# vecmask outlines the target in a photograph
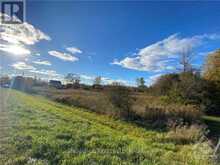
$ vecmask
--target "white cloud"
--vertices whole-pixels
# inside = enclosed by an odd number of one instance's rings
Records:
[[[101,75],[101,82],[104,84],[112,84],[113,82],[117,82],[127,85],[132,85],[132,83],[122,79],[114,79],[106,77],[102,77]],[[97,76],[93,76],[82,74],[80,75],[79,75],[82,81],[83,82],[89,84],[93,84],[94,80]]]
[[[113,84],[111,83],[116,82],[126,85],[131,85],[131,83],[126,80],[120,79],[114,79],[106,77],[102,77],[102,80],[104,84]]]
[[[80,55],[82,52],[82,50],[78,49],[80,48],[72,47],[67,47],[66,50],[73,54],[79,53]]]
[[[21,45],[12,45],[4,44],[0,44],[0,51],[2,51],[12,54],[20,56],[26,56],[30,54],[31,54],[30,50]]]
[[[112,64],[119,65],[125,68],[137,70],[142,71],[147,71],[160,72],[166,70],[172,70],[174,69],[173,65],[170,64],[170,62],[174,62],[179,58],[179,54],[184,50],[189,48],[192,49],[199,46],[205,42],[203,41],[209,40],[213,40],[220,39],[220,36],[216,34],[212,34],[208,35],[209,34],[197,35],[192,37],[184,38],[177,34],[174,34],[161,41],[159,41],[151,45],[147,46],[143,48],[138,51],[136,56],[128,57],[127,57],[120,61],[116,59],[112,62]]]
[[[44,33],[40,30],[36,28],[32,25],[26,22],[25,22],[21,24],[1,24],[0,29],[0,51],[3,51],[11,54],[20,55],[26,55],[30,54],[30,50],[26,47],[24,46],[29,45],[33,45],[38,42],[42,40],[51,40],[51,39],[48,35]],[[1,23],[1,19],[2,13],[0,13],[0,21]],[[5,15],[5,16],[9,17],[6,15]]]
[[[17,62],[11,65],[14,69],[21,70],[36,70],[36,68],[34,66],[26,64],[25,62]]]
[[[0,31],[1,29],[1,32],[0,39],[12,44],[21,44],[32,45],[40,41],[41,40],[51,40],[51,38],[47,35],[32,25],[26,22],[25,22],[21,24],[1,24]]]
[[[158,79],[162,74],[158,73],[160,74],[156,74],[149,77],[146,81],[146,83],[148,86],[151,85],[157,81]]]
[[[48,70],[42,69],[38,70],[34,69],[36,70],[30,70],[30,72],[35,73],[42,75],[46,75],[52,77],[56,77],[61,75],[59,74],[54,70]]]
[[[33,61],[33,63],[40,65],[44,65],[51,66],[52,65],[50,61],[42,60],[36,60],[38,61]]]
[[[35,69],[26,70],[25,75],[31,77],[40,77],[41,80],[48,81],[52,79],[57,80],[63,81],[64,80],[64,76],[60,74],[59,74],[54,70],[38,69],[35,68]]]
[[[70,61],[75,62],[73,61],[78,61],[78,58],[74,56],[67,53],[64,53],[56,51],[49,51],[48,53],[52,56],[53,56],[65,61]]]
[[[82,74],[83,75],[80,75],[81,78],[87,80],[91,80],[92,82],[95,78],[95,76],[90,76]]]

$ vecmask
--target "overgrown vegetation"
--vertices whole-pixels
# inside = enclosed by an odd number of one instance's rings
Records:
[[[78,110],[40,98],[38,98],[40,103],[33,103],[36,98],[30,97],[20,93],[14,92],[13,93],[19,101],[24,103],[24,106],[12,99],[12,103],[9,109],[12,109],[12,116],[25,121],[24,123],[15,123],[22,128],[13,129],[11,143],[13,147],[5,145],[11,150],[16,152],[16,157],[15,161],[9,157],[3,160],[10,164],[68,164],[76,163],[77,164],[90,164],[96,162],[107,164],[117,164],[116,162],[128,164],[136,163],[157,164],[207,164],[211,162],[210,155],[212,151],[207,142],[201,141],[206,136],[207,130],[203,122],[211,126],[209,129],[213,132],[218,132],[216,121],[212,122],[214,117],[206,116],[204,119],[204,115],[220,115],[220,79],[219,75],[220,65],[220,50],[208,56],[207,62],[202,73],[195,70],[189,62],[191,57],[184,53],[181,62],[183,68],[182,72],[163,75],[150,87],[146,87],[143,77],[137,79],[137,87],[128,87],[118,82],[114,82],[110,85],[102,85],[100,76],[96,77],[92,86],[80,84],[80,77],[74,74],[69,74],[65,77],[69,84],[62,85],[60,81],[51,81],[47,84],[32,78],[27,78],[20,76],[15,77],[12,81],[11,87],[15,89],[33,94],[41,95],[69,106],[79,107],[84,109]],[[118,148],[123,149],[123,153],[119,153],[104,154],[99,157],[95,149],[111,149],[115,152]],[[9,88],[10,77],[2,77],[0,80],[2,87]],[[82,111],[91,111],[108,117],[101,116],[106,119],[102,121],[98,115]],[[77,153],[69,153],[74,147],[78,151],[85,150],[89,152]],[[129,125],[128,122],[144,127],[139,129],[133,125]],[[82,128],[86,133],[79,132],[77,128]],[[215,138],[220,136],[219,133],[215,134],[211,133]],[[21,136],[19,130],[27,136],[19,138]],[[126,120],[126,124],[115,119]],[[41,133],[45,133],[45,138],[40,137]],[[86,115],[85,120],[81,120],[82,115]],[[72,133],[80,133],[80,138]],[[105,139],[105,136],[109,136],[114,139]],[[155,146],[160,146],[160,149],[154,150]],[[26,154],[18,155],[21,150]],[[202,153],[203,148],[208,153]],[[153,151],[145,152],[152,148]],[[75,122],[77,126],[72,128]],[[203,154],[204,158],[198,157]],[[55,131],[50,129],[55,127]],[[31,107],[29,110],[26,105]],[[55,134],[61,131],[61,134]],[[122,130],[123,134],[119,134]],[[93,134],[97,134],[93,138]],[[102,135],[104,139],[100,138]],[[200,143],[196,144],[198,140]]]
[[[200,129],[192,127],[185,129],[185,127],[179,129],[176,127],[174,131],[169,133],[155,131],[138,127],[136,125],[110,118],[105,116],[87,112],[82,109],[73,107],[65,106],[61,104],[53,102],[41,97],[35,97],[19,92],[8,90],[2,92],[10,92],[10,96],[8,101],[7,114],[0,111],[1,115],[8,119],[7,126],[9,134],[5,134],[5,139],[1,138],[0,164],[21,165],[32,165],[34,164],[43,165],[47,164],[50,165],[97,164],[141,164],[156,165],[154,164],[167,165],[174,164],[201,165],[214,164],[212,157],[213,152],[207,141],[196,142],[200,135]],[[183,133],[187,133],[187,136],[183,136]]]
[[[120,85],[114,85],[116,86],[112,86],[108,93],[109,99],[111,103],[112,103],[114,107],[118,109],[118,113],[120,117],[126,119],[131,120],[135,117],[133,113],[132,112],[132,108],[131,110],[132,105],[132,101],[131,92],[127,88]]]

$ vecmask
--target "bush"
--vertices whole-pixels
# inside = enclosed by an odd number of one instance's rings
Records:
[[[110,102],[119,110],[119,116],[126,119],[131,119],[135,116],[132,115],[132,109],[131,111],[132,103],[132,98],[129,89],[125,87],[120,85],[115,85],[117,86],[112,86],[108,93]]]
[[[162,100],[163,101],[167,103],[177,103],[186,105],[189,104],[194,104],[200,106],[201,110],[205,112],[217,113],[220,106],[220,90],[215,83],[208,81],[204,79],[198,74],[190,72],[183,72],[185,73],[175,74],[162,75],[152,87],[152,93],[161,96]]]

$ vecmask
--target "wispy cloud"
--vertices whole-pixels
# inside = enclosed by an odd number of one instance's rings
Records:
[[[45,75],[51,77],[61,77],[60,73],[59,75],[55,70],[48,70],[42,69],[38,70],[36,69],[34,70],[30,70],[30,72],[41,75]]]
[[[81,54],[82,52],[83,51],[76,47],[67,47],[66,50],[71,53],[74,54],[78,53]]]
[[[25,71],[25,74],[31,77],[33,77],[37,76],[46,81],[50,80],[51,79],[63,80],[64,78],[64,76],[60,74],[59,74],[54,70],[40,69],[33,66],[24,62],[17,62],[13,64],[10,66],[14,69],[18,70]]]
[[[38,42],[42,40],[51,40],[51,39],[48,35],[44,33],[40,30],[36,28],[32,25],[26,22],[25,22],[21,24],[1,24],[0,29],[0,51],[2,51],[8,53],[18,55],[26,55],[30,54],[30,50],[25,46],[27,45],[33,45]],[[2,14],[1,12],[0,15],[0,21],[1,23]],[[10,17],[6,15],[4,15],[7,17]]]
[[[211,40],[215,40],[220,39],[220,36],[216,34],[208,34],[198,35],[191,37],[184,38],[182,37],[178,34],[174,34],[166,38],[151,45],[145,47],[139,50],[136,54],[136,56],[127,57],[121,60],[119,60],[115,59],[112,63],[112,64],[119,65],[125,68],[137,70],[141,71],[158,72],[169,70],[173,70],[175,65],[176,65],[175,61],[179,58],[179,54],[185,49],[190,48],[192,49],[196,47],[200,46],[205,42],[203,41]]]
[[[14,69],[21,70],[36,70],[36,68],[34,66],[27,64],[24,62],[17,62],[11,65]]]
[[[52,51],[47,52],[50,54],[50,55],[58,58],[65,61],[70,61],[75,62],[73,61],[78,61],[78,58],[74,56],[67,53],[64,53],[52,50]]]
[[[126,85],[130,85],[130,82],[126,81],[128,80],[118,79],[114,79],[106,77],[102,77],[102,80],[104,84],[113,84],[111,83],[116,82]]]
[[[38,61],[33,61],[34,64],[42,65],[51,66],[52,65],[50,61],[44,60],[36,60]]]

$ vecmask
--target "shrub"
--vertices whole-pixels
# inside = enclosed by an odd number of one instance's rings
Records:
[[[182,144],[195,143],[199,141],[200,140],[204,140],[203,137],[204,139],[205,130],[206,130],[204,126],[195,124],[193,125],[187,126],[189,125],[178,125],[174,124],[170,126],[170,131],[168,132],[166,137],[168,141],[171,141],[176,143],[177,144]]]
[[[157,79],[157,81],[153,84],[152,89],[153,90],[152,93],[159,95],[165,95],[173,88],[174,84],[176,84],[179,80],[179,75],[177,74],[166,74],[168,75],[163,75]]]
[[[167,103],[192,104],[194,104],[200,106],[201,110],[211,112],[217,112],[220,106],[220,88],[214,83],[204,79],[199,74],[190,72],[183,72],[185,73],[174,74],[170,74],[161,76],[151,88],[153,94],[158,94],[156,95],[163,96],[162,100]]]
[[[119,116],[124,118],[127,119],[131,119],[133,117],[132,114],[131,108],[132,106],[132,98],[129,89],[125,87],[120,85],[115,85],[117,86],[112,86],[108,93],[110,102],[119,110]]]

